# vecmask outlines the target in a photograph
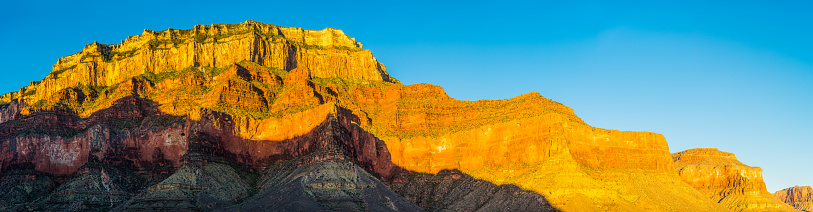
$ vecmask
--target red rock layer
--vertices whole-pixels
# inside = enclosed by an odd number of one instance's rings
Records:
[[[713,200],[719,202],[734,211],[796,211],[791,207],[777,200],[768,192],[762,177],[762,169],[758,167],[747,166],[737,160],[734,154],[720,151],[715,148],[703,148],[699,149],[691,149],[672,154],[675,162],[675,166],[682,180],[709,197]]]
[[[5,170],[12,164],[32,164],[36,170],[64,176],[72,174],[80,167],[90,160],[104,160],[119,165],[136,165],[140,167],[167,164],[175,165],[187,149],[184,135],[189,133],[184,127],[182,122],[174,122],[163,124],[155,123],[162,119],[184,120],[149,110],[155,104],[136,98],[125,98],[117,101],[114,106],[100,111],[85,119],[80,119],[69,114],[49,113],[41,113],[4,123],[0,129],[1,148],[0,169]]]
[[[775,192],[774,194],[779,200],[792,206],[799,210],[806,211],[813,211],[813,188],[810,186],[796,186],[788,188]]]

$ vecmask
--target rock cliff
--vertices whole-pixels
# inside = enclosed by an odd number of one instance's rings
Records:
[[[188,30],[169,29],[162,31],[145,30],[141,35],[130,36],[118,44],[101,44],[96,42],[86,45],[82,51],[59,59],[48,76],[43,80],[34,82],[18,91],[0,96],[0,103],[9,103],[13,99],[24,99],[31,104],[41,100],[60,100],[63,96],[81,102],[89,93],[73,92],[64,89],[79,86],[99,87],[115,85],[130,78],[147,73],[161,74],[177,71],[189,67],[224,67],[240,61],[249,61],[265,66],[288,71],[297,68],[307,68],[314,77],[333,77],[384,82],[399,82],[387,74],[384,66],[373,57],[369,50],[363,49],[361,44],[344,34],[342,30],[329,28],[317,31],[291,27],[283,27],[251,21],[238,24],[226,24],[198,25]]]
[[[346,93],[353,98],[339,99],[339,104],[367,117],[368,123],[360,123],[387,143],[394,164],[408,170],[431,173],[447,169],[457,169],[476,178],[499,184],[511,184],[542,194],[556,207],[575,210],[622,211],[634,209],[676,211],[691,209],[716,211],[723,210],[680,181],[672,171],[673,167],[667,144],[662,135],[645,132],[628,132],[595,128],[586,124],[568,107],[532,93],[505,100],[457,101],[448,97],[440,86],[424,84],[410,85],[393,85],[384,87],[345,85],[334,82],[322,82],[342,96]],[[656,197],[672,196],[668,199]]]
[[[810,186],[796,186],[788,188],[775,192],[774,194],[779,200],[799,210],[806,211],[813,211],[813,188]]]
[[[664,136],[654,133],[611,130],[592,127],[576,116],[572,109],[534,92],[506,100],[459,101],[447,96],[441,87],[427,84],[404,85],[388,75],[383,65],[356,41],[335,28],[315,31],[247,21],[239,24],[199,25],[187,30],[145,31],[113,45],[91,43],[81,52],[59,59],[50,75],[15,92],[0,95],[0,172],[46,173],[47,179],[24,177],[27,183],[52,194],[50,199],[27,198],[6,200],[2,208],[149,210],[250,210],[267,207],[324,210],[491,210],[498,209],[552,211],[724,211],[728,210],[681,180]],[[106,190],[120,195],[113,199],[100,197]],[[92,189],[82,190],[75,185],[90,185]],[[82,204],[63,204],[67,201],[81,200]],[[126,177],[135,181],[113,181]]]
[[[716,148],[700,148],[687,150],[672,154],[675,163],[675,167],[682,180],[717,202],[721,203],[730,209],[736,211],[796,211],[791,207],[779,201],[768,192],[762,177],[762,168],[749,166],[738,161],[734,154],[717,150]]]

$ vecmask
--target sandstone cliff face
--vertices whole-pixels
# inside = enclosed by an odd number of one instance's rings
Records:
[[[735,211],[796,211],[791,207],[777,200],[767,191],[762,176],[762,168],[744,165],[731,153],[720,151],[714,148],[706,149],[691,149],[673,154],[676,168],[682,180],[712,199]]]
[[[48,77],[23,88],[19,91],[0,96],[0,103],[8,103],[15,99],[22,99],[32,103],[49,98],[65,89],[79,85],[94,86],[111,86],[133,77],[148,73],[158,74],[180,70],[189,67],[221,67],[245,60],[262,65],[288,71],[299,67],[309,69],[314,77],[331,77],[388,82],[397,82],[372,55],[369,50],[362,49],[361,45],[338,29],[329,28],[318,31],[289,27],[283,27],[251,21],[238,24],[199,25],[187,30],[170,29],[158,32],[147,30],[141,35],[132,36],[118,44],[109,45],[97,43],[88,44],[82,51],[59,59]]]
[[[572,109],[533,93],[506,100],[492,101],[487,100],[474,102],[460,101],[449,98],[439,86],[421,84],[405,86],[396,85],[380,90],[368,90],[361,95],[355,96],[359,107],[378,123],[371,127],[381,131],[381,135],[389,144],[395,163],[411,170],[434,173],[442,169],[476,170],[488,166],[500,166],[519,163],[530,164],[540,163],[558,155],[565,154],[580,164],[596,168],[636,168],[654,170],[672,170],[672,164],[667,154],[668,146],[662,135],[644,132],[626,132],[593,128],[586,124],[573,113]]]
[[[788,188],[775,192],[774,194],[779,200],[799,210],[806,211],[813,211],[813,188],[810,186],[796,186]]]
[[[476,178],[499,184],[513,184],[544,195],[555,207],[581,211],[585,210],[610,211],[641,210],[679,211],[688,209],[714,211],[725,210],[682,182],[672,173],[673,165],[666,141],[661,134],[642,132],[627,132],[594,128],[586,124],[573,113],[572,109],[533,93],[505,100],[458,101],[448,97],[440,87],[428,84],[376,86],[348,85],[342,82],[320,81],[326,87],[350,98],[339,98],[339,104],[356,112],[362,121],[360,125],[368,129],[386,142],[394,164],[412,171],[434,173],[446,169],[457,169]],[[670,199],[656,198],[668,194]]]
[[[126,168],[148,181],[141,192],[112,208],[124,210],[221,209],[235,210],[285,204],[317,205],[314,210],[373,209],[411,210],[415,204],[426,210],[489,210],[503,207],[548,210],[550,205],[566,211],[727,211],[721,206],[680,180],[664,137],[657,133],[609,130],[591,127],[575,115],[571,108],[532,93],[504,100],[458,101],[447,96],[441,87],[427,84],[403,85],[389,75],[368,51],[337,29],[314,31],[251,22],[206,26],[185,30],[146,31],[114,45],[90,44],[81,52],[60,59],[48,77],[0,98],[0,170],[7,171],[23,166],[51,174],[57,182],[70,182],[88,161]],[[99,172],[91,171],[86,178],[105,185]],[[303,203],[278,196],[295,191]],[[459,175],[440,170],[460,170],[461,179],[445,179]],[[247,200],[240,207],[231,207],[237,198]],[[269,183],[255,179],[260,174],[262,179],[279,179]],[[476,199],[479,194],[496,199]],[[429,185],[442,190],[424,190]],[[435,186],[433,182],[444,182],[446,186]],[[294,169],[283,164],[296,162]],[[399,202],[402,196],[413,202]],[[326,122],[332,130],[325,134]],[[65,199],[83,198],[68,195]],[[467,186],[450,186],[459,182]]]

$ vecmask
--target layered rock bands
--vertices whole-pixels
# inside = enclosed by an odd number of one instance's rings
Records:
[[[810,186],[795,186],[781,190],[774,193],[774,196],[783,202],[794,207],[799,210],[806,211],[813,211],[813,188]]]
[[[676,167],[664,136],[654,133],[611,130],[592,127],[576,116],[572,109],[534,92],[506,100],[459,101],[447,96],[441,87],[427,84],[404,85],[388,75],[383,65],[356,41],[337,29],[314,31],[248,21],[240,24],[199,25],[187,30],[148,31],[113,45],[90,43],[81,52],[60,59],[46,78],[0,98],[0,169],[5,173],[0,189],[16,191],[22,198],[0,198],[4,208],[35,210],[97,209],[102,210],[287,210],[296,209],[352,211],[474,210],[554,211],[725,211],[730,210],[675,172]],[[43,191],[49,195],[37,197],[30,191]],[[698,169],[698,175],[716,169]]]
[[[720,151],[714,148],[702,148],[700,149],[691,149],[672,154],[676,168],[682,180],[713,200],[722,204],[734,211],[796,211],[794,208],[776,199],[767,189],[762,177],[762,169],[758,167],[747,166],[736,159],[735,155],[731,153]]]

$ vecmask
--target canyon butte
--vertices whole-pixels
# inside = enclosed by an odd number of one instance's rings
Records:
[[[792,206],[799,210],[806,211],[813,211],[813,187],[809,186],[797,186],[792,187],[788,188],[775,192],[774,194],[779,200]]]
[[[611,130],[592,127],[576,116],[572,109],[533,92],[506,100],[459,101],[449,97],[440,86],[425,84],[404,85],[389,74],[367,49],[339,29],[308,30],[249,21],[238,24],[198,25],[191,29],[148,30],[111,45],[93,42],[77,53],[60,58],[46,78],[0,97],[0,211],[492,211],[792,211],[796,210],[767,193],[759,168],[742,165],[732,154],[710,149],[689,150],[672,155],[662,134]]]

